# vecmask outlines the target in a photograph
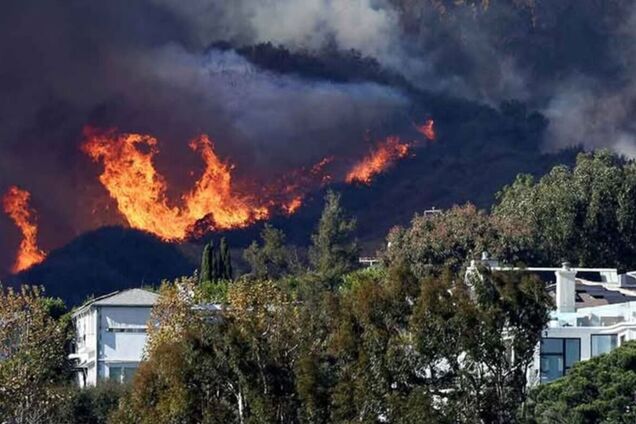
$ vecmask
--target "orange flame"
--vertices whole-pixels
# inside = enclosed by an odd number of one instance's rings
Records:
[[[22,238],[15,262],[12,268],[12,272],[16,273],[27,269],[43,261],[46,257],[46,253],[38,248],[37,241],[38,228],[36,222],[36,212],[30,208],[29,204],[31,196],[29,192],[12,185],[3,197],[2,201],[4,210],[14,222],[20,230],[22,234]]]
[[[270,186],[260,184],[251,191],[258,194],[239,192],[232,184],[231,165],[221,160],[214,151],[213,142],[205,135],[201,135],[189,143],[190,148],[201,156],[205,165],[204,171],[195,183],[191,191],[181,196],[179,204],[171,204],[167,196],[167,181],[155,169],[154,158],[159,152],[157,139],[151,136],[131,133],[117,134],[114,130],[104,131],[84,128],[85,141],[81,149],[95,161],[102,163],[105,168],[98,178],[110,195],[116,202],[118,209],[131,227],[148,231],[166,240],[182,240],[191,235],[200,234],[216,229],[227,229],[244,227],[256,221],[268,218],[275,209],[292,215],[302,204],[302,194],[319,178],[325,179],[324,167],[331,161],[326,159],[313,166],[310,171],[302,174],[292,172],[288,176],[288,182],[282,180]]]
[[[199,153],[205,164],[205,169],[192,190],[181,197],[181,205],[177,206],[170,205],[167,198],[167,184],[163,176],[157,173],[154,166],[153,158],[159,152],[157,138],[146,135],[128,133],[117,135],[114,130],[100,132],[86,127],[84,132],[86,140],[81,149],[95,161],[103,163],[104,170],[99,179],[116,203],[118,208],[130,226],[150,232],[166,240],[181,240],[187,237],[198,221],[206,218],[210,221],[209,228],[224,229],[243,227],[257,220],[266,218],[269,213],[267,209],[256,204],[233,190],[230,165],[221,161],[214,151],[212,142],[206,135],[202,135],[190,142],[189,147]]]
[[[436,139],[436,135],[434,127],[434,120],[429,118],[426,122],[420,125],[415,125],[416,130],[423,135],[430,141],[434,141]]]
[[[284,211],[287,215],[291,215],[293,214],[301,207],[302,203],[302,196],[298,196],[293,198],[290,202],[282,206]]]
[[[352,167],[345,177],[347,183],[359,182],[366,184],[370,184],[373,176],[384,171],[397,160],[403,158],[408,154],[410,147],[410,143],[402,143],[398,137],[394,136],[390,136],[359,162]]]

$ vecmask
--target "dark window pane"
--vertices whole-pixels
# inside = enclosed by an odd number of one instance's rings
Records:
[[[122,375],[122,368],[120,367],[109,367],[109,379],[119,382],[121,381]]]
[[[573,365],[580,360],[580,339],[566,339],[565,344],[566,342],[566,349],[565,358],[566,356],[565,364],[566,368],[569,368]]]
[[[591,340],[592,356],[597,356],[609,352],[616,347],[617,343],[617,337],[614,333],[614,335],[592,335]]]
[[[563,353],[563,339],[559,338],[543,338],[541,344],[541,353],[559,353],[559,354]]]
[[[562,356],[554,355],[546,355],[541,357],[541,382],[546,383],[554,380],[563,376],[564,370],[563,364],[563,360]]]

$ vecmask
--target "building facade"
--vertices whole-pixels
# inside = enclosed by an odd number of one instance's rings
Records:
[[[106,295],[86,303],[73,314],[73,322],[76,332],[74,344],[74,351],[70,356],[75,365],[77,383],[80,387],[93,386],[106,379],[122,382],[130,381],[142,359],[147,339],[147,326],[152,308],[158,298],[157,294],[141,289],[132,289]]]
[[[628,341],[636,339],[636,279],[631,273],[620,274],[614,268],[574,268],[565,263],[560,267],[539,267],[517,268],[500,266],[496,260],[490,260],[486,255],[482,257],[481,264],[488,267],[494,272],[519,271],[537,274],[546,284],[546,288],[554,299],[555,308],[550,315],[550,321],[542,333],[541,341],[536,350],[533,364],[528,374],[528,381],[530,385],[550,382],[565,375],[574,364],[606,353]],[[466,272],[475,272],[477,268],[474,261]]]

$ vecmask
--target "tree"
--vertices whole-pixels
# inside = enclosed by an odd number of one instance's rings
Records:
[[[432,270],[447,267],[458,273],[470,258],[478,257],[486,250],[493,256],[513,263],[522,260],[528,260],[531,255],[532,246],[529,229],[521,223],[517,223],[505,217],[493,216],[484,211],[478,210],[473,204],[466,204],[432,215],[416,215],[407,229],[397,227],[392,229],[387,238],[387,249],[385,257],[388,262],[405,261],[417,277],[422,278]]]
[[[202,254],[201,267],[199,277],[199,282],[202,283],[209,281],[212,281],[212,277],[213,247],[212,242],[205,244]]]
[[[538,386],[532,390],[529,396],[527,411],[527,422],[540,424],[573,423],[627,423],[636,422],[636,342],[631,341],[607,354],[578,363],[563,377],[551,383]]]
[[[346,213],[340,204],[340,195],[330,190],[325,197],[325,205],[319,223],[317,231],[312,237],[312,245],[310,249],[310,257],[314,270],[327,281],[333,284],[339,277],[356,268],[359,254],[359,246],[353,238],[353,234],[356,227],[356,219],[348,217]]]
[[[233,273],[230,251],[229,246],[225,237],[222,237],[220,243],[220,262],[221,264],[219,272],[219,279],[230,280],[232,279]]]
[[[612,266],[627,270],[636,268],[636,177],[636,163],[623,161],[605,150],[593,153],[582,153],[578,155],[576,165],[573,169],[558,165],[538,181],[527,175],[521,175],[509,186],[504,187],[497,197],[498,202],[493,208],[492,215],[509,220],[529,229],[533,248],[536,253],[537,264],[553,265],[567,259],[578,266]]]
[[[525,399],[527,384],[526,376],[530,365],[533,361],[536,348],[540,340],[541,332],[548,323],[552,302],[541,281],[536,277],[525,273],[503,272],[490,272],[485,269],[468,281],[471,287],[471,302],[468,307],[468,316],[472,318],[473,327],[463,345],[465,356],[461,362],[461,373],[471,375],[467,380],[462,377],[462,387],[460,391],[467,399],[474,399],[477,404],[476,413],[482,422],[507,423],[515,421],[516,412]]]
[[[265,224],[260,234],[261,240],[261,244],[255,241],[244,251],[243,256],[250,266],[250,274],[257,279],[278,278],[288,274],[291,270],[290,258],[289,257],[290,253],[285,244],[285,234],[281,230],[274,227],[269,224]]]
[[[0,417],[9,424],[31,424],[56,422],[60,408],[69,396],[68,389],[64,385],[70,375],[70,366],[66,357],[65,344],[68,339],[68,324],[62,321],[56,321],[49,313],[53,304],[59,306],[59,302],[45,300],[37,287],[23,286],[18,290],[0,288]]]
[[[227,309],[210,313],[194,307],[199,301],[198,287],[189,280],[181,280],[174,284],[164,284],[157,304],[153,310],[152,320],[159,324],[150,330],[147,360],[140,367],[135,377],[130,395],[125,398],[112,420],[116,423],[196,422],[208,423],[294,422],[298,405],[295,394],[294,367],[297,349],[296,305],[271,282],[239,282],[230,286],[227,296]]]
[[[204,246],[201,263],[201,270],[199,280],[200,283],[211,282],[217,282],[221,280],[231,280],[233,273],[229,245],[224,237],[222,237],[219,244],[219,249],[215,249],[214,243],[211,241]]]
[[[222,267],[223,267],[221,254],[220,249],[216,249],[213,247],[211,251],[211,260],[212,276],[211,281],[215,282],[219,280],[220,276],[222,273]]]
[[[129,389],[128,385],[112,381],[106,380],[101,382],[97,386],[80,389],[76,388],[69,391],[70,397],[66,403],[62,406],[57,424],[107,424],[112,413],[118,409],[120,399],[125,396]]]

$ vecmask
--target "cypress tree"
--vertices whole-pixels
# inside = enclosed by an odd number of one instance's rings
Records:
[[[214,270],[213,275],[213,279],[214,281],[218,281],[222,279],[223,277],[223,269],[224,267],[222,254],[221,249],[221,245],[219,244],[217,249],[215,249],[214,254],[215,267]]]
[[[227,241],[224,236],[220,241],[220,254],[222,266],[220,272],[220,277],[227,280],[231,280],[233,272],[232,268],[230,251],[229,246]]]
[[[206,281],[210,281],[212,278],[212,270],[211,257],[212,259],[211,251],[212,247],[211,243],[207,243],[204,247],[202,255],[200,273],[199,278],[200,284]]]
[[[218,280],[220,261],[218,257],[217,248],[216,250],[212,241],[210,243],[210,281],[214,281]]]

